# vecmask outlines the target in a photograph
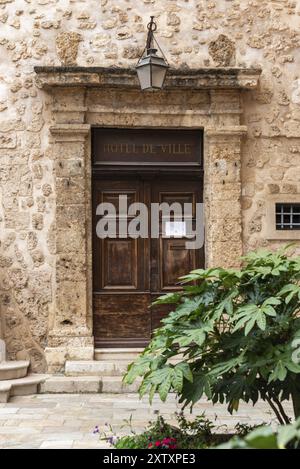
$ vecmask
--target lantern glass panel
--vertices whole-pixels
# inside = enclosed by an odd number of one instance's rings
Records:
[[[149,64],[145,65],[144,65],[137,68],[137,73],[141,88],[143,90],[148,88],[151,87],[151,65]]]
[[[152,65],[151,69],[152,77],[152,86],[155,88],[162,88],[165,78],[167,69],[165,66],[157,65]]]

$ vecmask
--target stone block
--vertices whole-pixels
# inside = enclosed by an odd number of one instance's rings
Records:
[[[65,372],[66,376],[104,376],[122,376],[125,372],[127,368],[127,363],[113,361],[93,361],[95,360],[87,361],[66,361],[65,368]]]
[[[69,393],[73,394],[78,393],[96,393],[100,391],[100,377],[93,376],[77,377],[64,377],[66,376],[59,377],[53,376],[41,384],[40,391],[42,393]]]
[[[27,384],[16,386],[18,387],[13,387],[10,393],[11,396],[21,396],[37,394],[38,390],[38,384],[36,383],[25,383]]]
[[[240,197],[235,200],[220,200],[216,201],[212,200],[210,206],[210,211],[211,211],[209,223],[213,227],[215,222],[219,219],[224,220],[224,219],[231,220],[239,220],[241,216],[241,212]]]
[[[85,169],[84,158],[71,158],[73,159],[60,160],[56,160],[55,165],[56,176],[61,178],[70,177],[84,177],[85,173]]]
[[[58,205],[56,209],[56,219],[58,227],[64,229],[71,228],[75,226],[85,218],[85,213],[86,209],[85,205],[82,204],[78,205]]]
[[[136,380],[133,384],[129,385],[124,384],[122,381],[122,377],[116,376],[103,376],[101,379],[101,384],[100,388],[102,393],[122,394],[123,393],[137,393],[140,385],[141,380]]]
[[[241,238],[237,241],[228,240],[225,242],[220,242],[218,241],[214,243],[213,249],[210,254],[209,266],[221,266],[225,268],[230,267],[238,267],[241,261],[238,259],[243,255],[242,248],[242,242]]]
[[[207,230],[207,238],[215,243],[216,242],[225,242],[229,240],[236,242],[241,242],[242,228],[241,219],[233,219],[227,216],[227,217],[216,220],[208,225]]]
[[[29,366],[29,361],[12,361],[2,362],[2,364],[0,360],[0,381],[16,379],[25,377],[27,373],[27,370]]]
[[[138,355],[142,353],[144,349],[142,348],[121,348],[123,349],[117,348],[95,348],[95,360],[100,361],[119,361],[123,362],[130,363],[136,359]]]
[[[240,163],[234,162],[230,162],[223,159],[222,160],[218,159],[210,166],[210,178],[211,184],[220,183],[218,184],[231,183],[240,182]]]
[[[60,336],[58,337],[52,336],[49,341],[51,342],[51,346],[45,347],[45,354],[47,363],[47,367],[48,373],[55,373],[64,372],[65,368],[65,364],[66,360],[93,360],[94,352],[94,348],[92,342],[92,337],[82,337],[82,344],[74,345],[67,345],[63,346],[57,345],[63,343],[68,343],[68,337]],[[88,342],[91,342],[89,346]]]
[[[0,384],[0,403],[4,403],[8,402],[9,397],[10,393],[11,386],[9,385],[3,385],[1,382]]]
[[[79,43],[82,38],[79,33],[75,32],[62,31],[57,35],[56,40],[56,48],[57,54],[60,60],[63,65],[75,65],[77,57]]]
[[[235,200],[239,200],[239,199],[241,195],[241,183],[226,182],[225,184],[219,183],[214,183],[212,188],[211,184],[210,186],[205,186],[205,190],[207,189],[208,192],[211,191],[211,195],[210,196],[214,201]]]
[[[68,204],[81,204],[85,199],[85,192],[86,182],[84,178],[80,177],[66,177],[62,178],[56,178],[57,203],[60,205]]]
[[[56,273],[57,277],[57,281],[61,282],[69,280],[74,281],[86,281],[86,271],[87,267],[85,255],[81,251],[77,251],[76,255],[71,253],[66,253],[58,254],[57,257],[56,267],[57,269]]]
[[[70,325],[77,325],[81,323],[85,324],[85,314],[87,306],[86,291],[86,286],[85,282],[81,282],[71,281],[66,280],[58,283],[56,291],[57,317],[59,322],[62,329]]]
[[[57,230],[56,241],[56,247],[57,253],[77,253],[85,247],[85,235],[84,228],[77,224],[68,229]]]
[[[0,133],[0,148],[10,149],[15,148],[16,148],[17,144],[17,142],[16,135],[12,133]]]

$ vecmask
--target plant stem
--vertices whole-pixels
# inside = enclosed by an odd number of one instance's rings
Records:
[[[293,407],[295,419],[298,419],[296,418],[300,417],[300,392],[297,390],[296,390],[292,392],[292,397]]]
[[[273,396],[273,399],[274,401],[277,405],[279,409],[280,413],[286,424],[288,424],[290,423],[290,419],[285,412],[281,403],[278,399],[277,397]]]
[[[280,414],[279,410],[277,409],[275,405],[272,401],[267,395],[266,398],[266,399],[268,403],[274,412],[278,420],[281,425],[284,425],[285,423],[283,419]]]

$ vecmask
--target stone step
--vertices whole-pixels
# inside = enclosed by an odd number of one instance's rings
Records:
[[[7,380],[12,380],[22,378],[26,376],[29,365],[29,361],[3,361],[5,362],[0,362],[0,381]]]
[[[122,381],[122,377],[120,376],[104,376],[102,379],[102,383],[101,392],[104,393],[114,393],[118,394],[127,393],[134,393],[138,392],[138,390],[141,380],[137,379],[133,384],[129,385],[124,384]]]
[[[7,381],[5,382],[0,382],[0,403],[4,403],[8,402],[11,388],[11,386]]]
[[[137,382],[129,386],[122,383],[122,376],[105,376],[101,377],[93,376],[77,376],[72,377],[66,376],[50,376],[40,386],[39,392],[44,394],[49,393],[57,394],[62,393],[76,394],[85,393],[133,393],[138,391],[139,383]]]
[[[96,348],[94,354],[94,359],[97,361],[125,361],[129,363],[135,360],[139,354],[143,351],[143,348]]]
[[[73,377],[65,376],[57,376],[53,375],[47,379],[41,384],[40,389],[40,393],[68,393],[72,394],[83,393],[99,393],[101,388],[101,378],[96,376],[77,376]]]
[[[66,361],[65,366],[65,376],[96,376],[100,377],[107,376],[122,376],[126,372],[128,363],[125,361],[110,361],[106,360],[102,361],[95,361]]]
[[[10,396],[20,396],[34,394],[38,394],[40,385],[46,379],[48,375],[31,374],[25,377],[11,380],[7,380],[0,382],[0,402],[7,402]]]
[[[94,361],[99,361],[120,363],[122,364],[126,363],[127,364],[131,363],[143,352],[144,348],[128,348],[124,349],[116,348],[104,348],[100,349],[95,349],[94,356]],[[171,363],[176,363],[183,359],[183,355],[178,355],[170,360]]]

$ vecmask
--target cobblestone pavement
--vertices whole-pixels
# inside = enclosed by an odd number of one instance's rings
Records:
[[[132,417],[133,428],[137,431],[142,431],[149,420],[155,419],[158,412],[170,421],[174,421],[174,412],[179,409],[174,396],[170,396],[165,404],[161,403],[158,398],[154,399],[153,406],[148,405],[147,397],[140,401],[136,394],[74,394],[45,394],[12,398],[9,403],[0,404],[0,448],[106,448],[110,446],[105,442],[100,441],[98,435],[93,434],[93,428],[98,424],[101,430],[105,428],[105,423],[111,424],[118,435],[128,433],[128,427],[124,427],[124,420]],[[201,401],[194,407],[193,416],[205,412],[206,416],[214,420],[217,426],[226,425],[228,430],[232,430],[237,422],[251,424],[275,422],[272,414],[263,403],[258,403],[254,408],[250,405],[241,405],[239,411],[232,416],[226,411],[226,406],[213,406],[205,401]],[[224,427],[218,430],[223,431]]]

